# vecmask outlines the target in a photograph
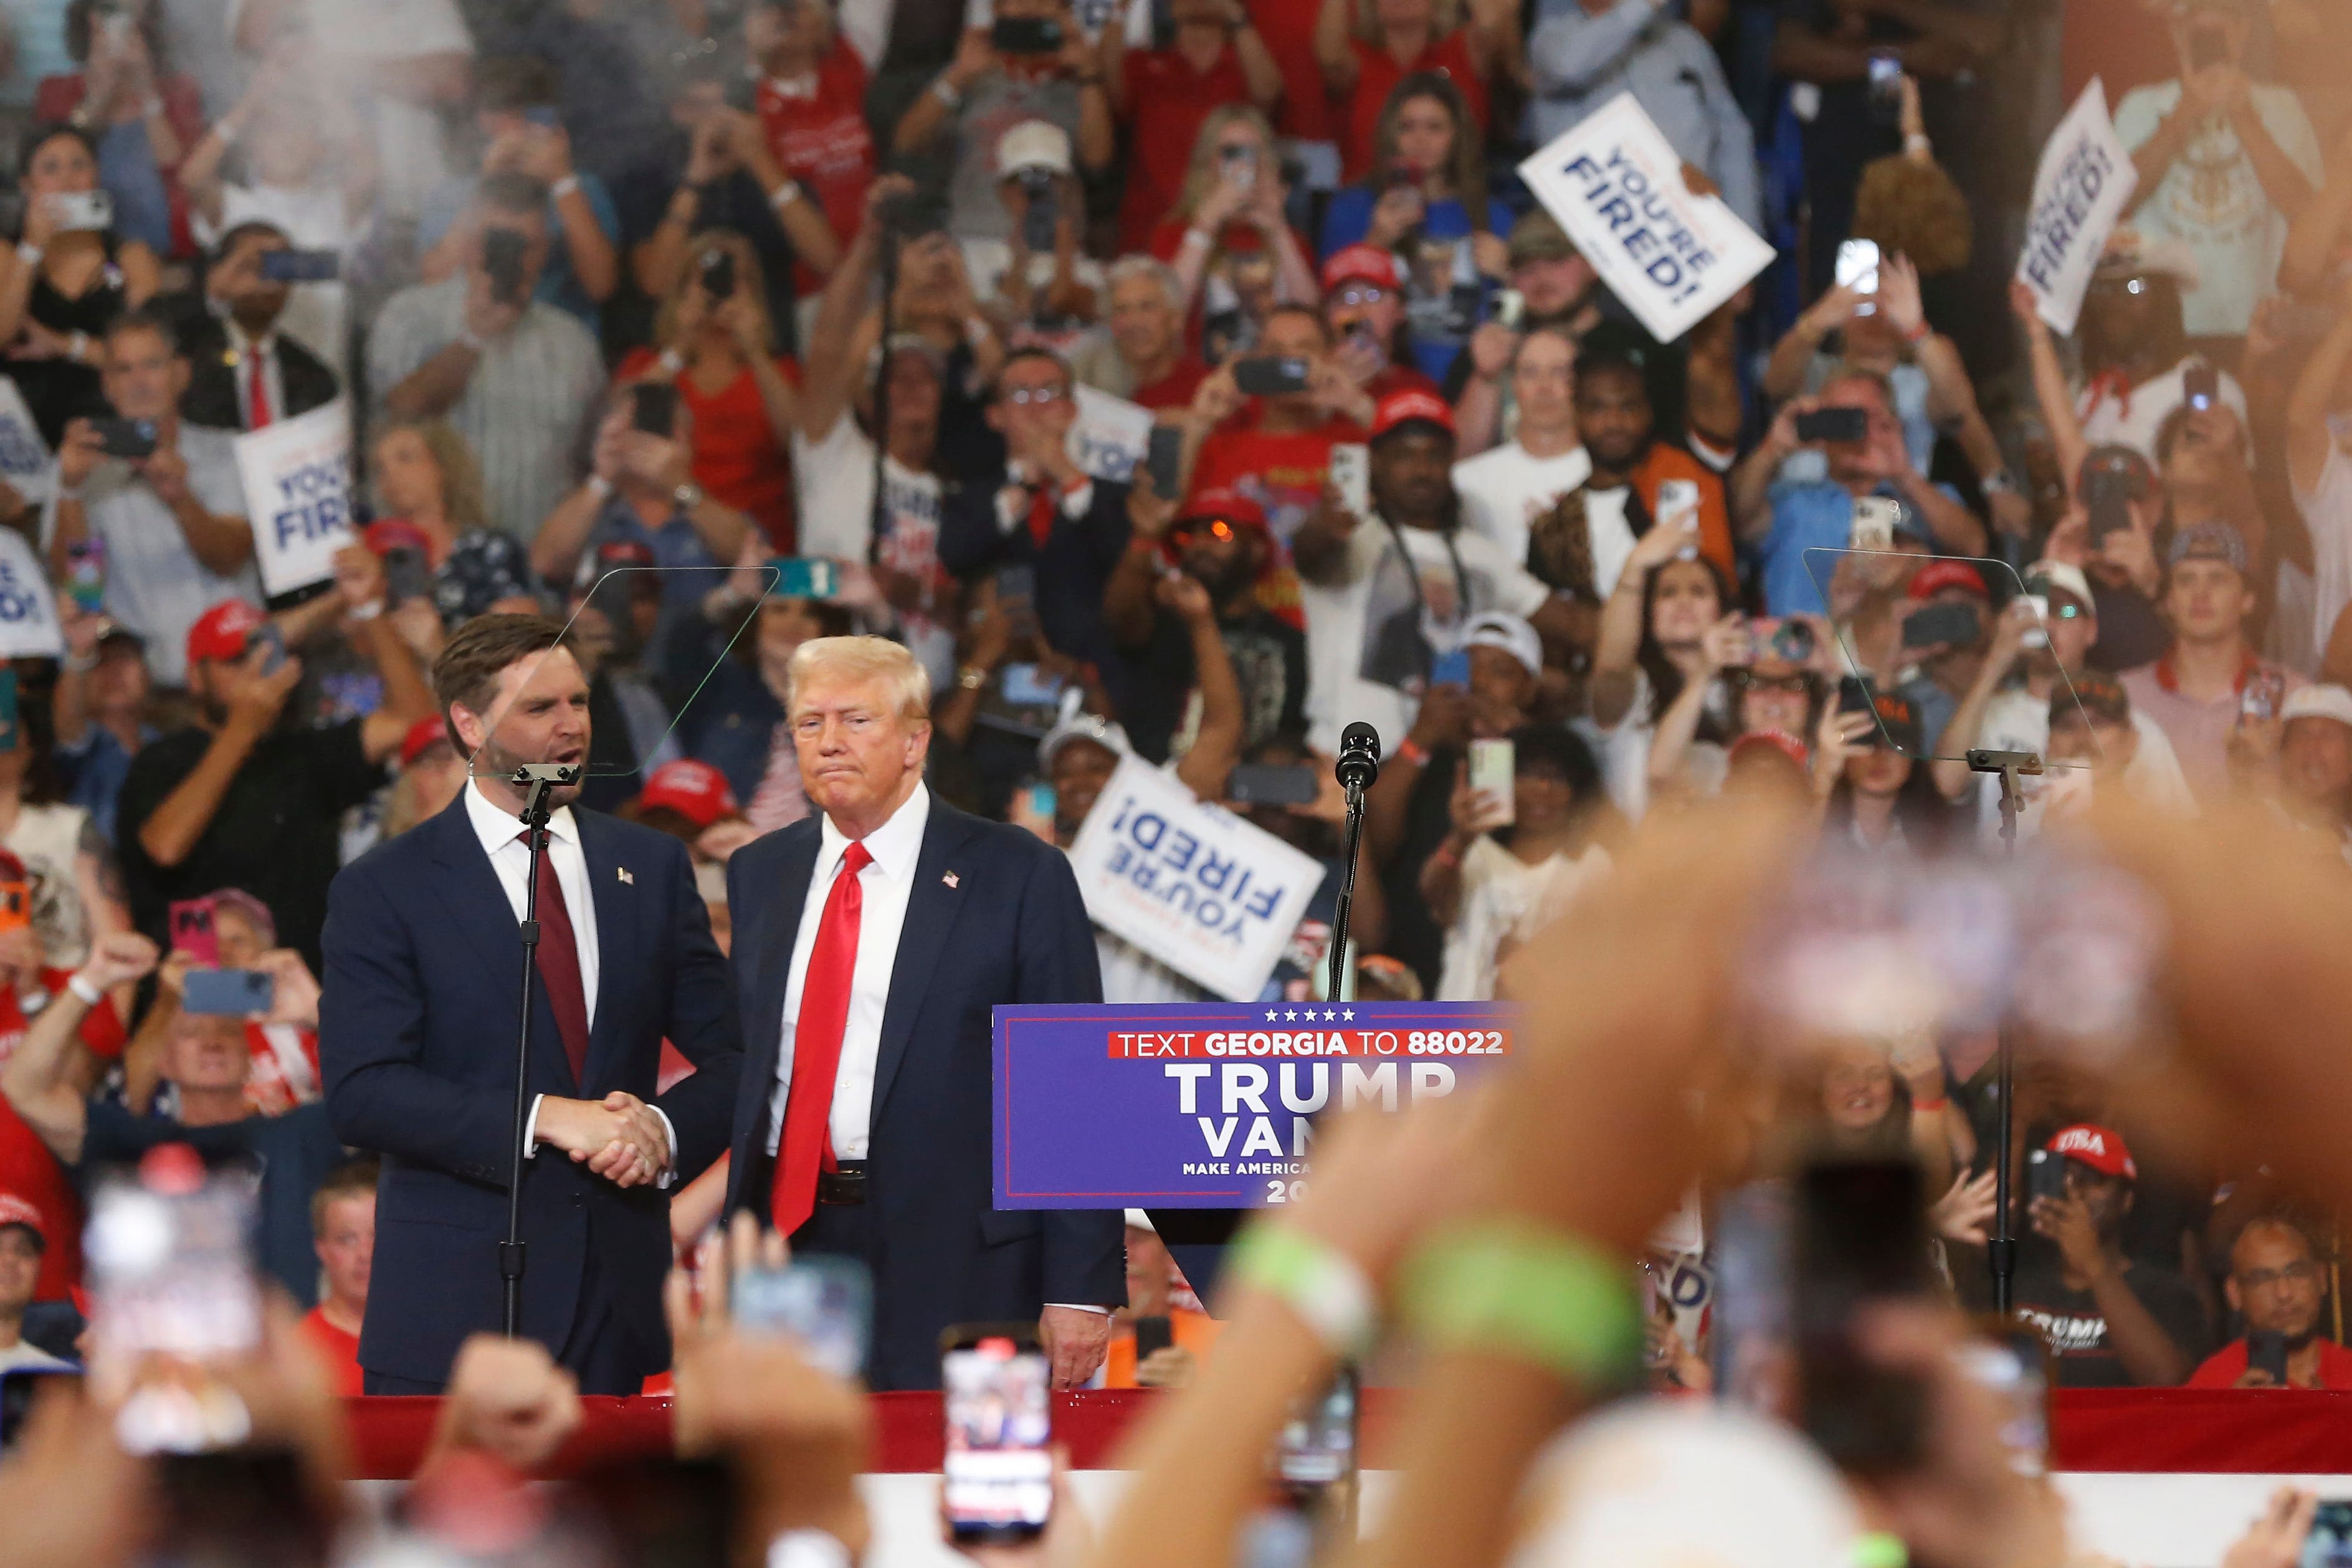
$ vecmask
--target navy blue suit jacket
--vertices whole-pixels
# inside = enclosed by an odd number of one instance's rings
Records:
[[[866,1195],[877,1314],[869,1375],[877,1388],[938,1387],[938,1332],[952,1322],[1035,1320],[1045,1302],[1116,1304],[1124,1301],[1123,1216],[1118,1211],[994,1211],[991,1178],[992,1009],[1003,1004],[1099,1003],[1102,992],[1094,931],[1066,857],[1025,831],[960,812],[933,796],[891,978],[873,1089]],[[734,967],[747,1051],[735,1122],[728,1206],[767,1216],[773,1168],[772,1108],[788,973],[821,842],[820,820],[813,816],[740,849],[728,864]]]
[[[497,1249],[505,1234],[519,997],[523,955],[517,922],[459,798],[446,810],[345,867],[330,887],[319,1052],[331,1124],[345,1143],[383,1154],[372,1284],[358,1359],[370,1371],[426,1382],[443,1381],[465,1336],[499,1328],[502,1291]],[[625,1090],[661,1108],[676,1128],[677,1180],[690,1180],[723,1153],[741,1062],[725,960],[715,943],[684,844],[660,832],[574,807],[594,910],[599,952],[598,990],[583,1083],[575,1082],[543,986],[534,983],[530,1092],[592,1101]],[[670,1260],[667,1191],[649,1186],[623,1190],[550,1148],[524,1166],[522,1332],[560,1354],[593,1288],[656,1373],[669,1360],[658,1292]],[[656,1097],[660,1041],[667,1036],[698,1071]]]

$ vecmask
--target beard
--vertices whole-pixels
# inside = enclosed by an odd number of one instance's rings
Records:
[[[469,764],[470,776],[510,780],[520,768],[540,762],[545,758],[525,757],[493,740],[487,740],[475,753]],[[551,810],[575,803],[583,794],[583,783],[577,782],[550,789],[546,797]],[[585,778],[588,758],[584,750],[580,764],[582,779]]]

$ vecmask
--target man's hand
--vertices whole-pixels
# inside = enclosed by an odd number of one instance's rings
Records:
[[[658,1118],[634,1095],[618,1091],[598,1103],[550,1095],[541,1099],[535,1129],[536,1142],[560,1150],[623,1187],[649,1184],[667,1166],[671,1155]]]
[[[1801,325],[1811,338],[1818,340],[1843,327],[1853,318],[1862,297],[1849,285],[1836,285],[1830,288],[1803,313]]]
[[[1216,609],[1206,587],[1188,573],[1179,572],[1162,578],[1155,588],[1155,598],[1159,604],[1174,613],[1190,628],[1214,624]]]
[[[333,580],[347,606],[355,610],[372,604],[381,606],[387,594],[387,582],[381,558],[365,545],[355,542],[340,548],[332,558]]]
[[[1410,185],[1394,185],[1384,191],[1376,202],[1370,217],[1365,242],[1379,248],[1393,250],[1404,236],[1423,223],[1426,214],[1426,201],[1419,188]]]
[[[1179,504],[1178,498],[1159,497],[1154,480],[1146,465],[1139,464],[1135,469],[1127,509],[1133,538],[1156,543],[1165,536],[1173,521]]]
[[[1203,430],[1211,430],[1223,423],[1240,409],[1244,401],[1228,365],[1221,367],[1203,378],[1197,388],[1189,411],[1192,421]]]
[[[1891,326],[1908,339],[1925,329],[1926,322],[1916,270],[1908,258],[1897,253],[1884,258],[1879,268],[1877,307]]]
[[[1478,377],[1487,380],[1498,380],[1510,366],[1520,343],[1520,335],[1493,320],[1478,326],[1469,342],[1474,371]]]
[[[192,498],[187,481],[187,464],[174,444],[164,438],[149,456],[131,461],[131,466],[167,507],[175,509]]]
[[[1109,1315],[1069,1306],[1047,1305],[1043,1310],[1039,1322],[1040,1341],[1051,1362],[1054,1388],[1064,1389],[1082,1386],[1102,1364],[1106,1357],[1110,1333]]]
[[[2085,1205],[2074,1197],[2052,1198],[2035,1199],[2029,1209],[2033,1232],[2057,1244],[2066,1269],[2094,1283],[2111,1271],[2111,1264]]]
[[[961,93],[981,78],[997,68],[998,61],[986,29],[970,28],[961,36],[956,51],[944,74],[944,78],[953,89]]]
[[[158,964],[158,948],[152,940],[133,931],[117,931],[99,936],[79,975],[91,987],[102,992],[143,978]]]
[[[467,1337],[457,1356],[426,1461],[460,1448],[485,1451],[517,1470],[530,1473],[548,1462],[583,1419],[575,1379],[536,1342],[479,1333]]]
[[[574,168],[568,133],[560,126],[541,126],[533,124],[523,137],[520,166],[523,172],[551,185],[572,174]]]
[[[77,488],[88,479],[104,455],[102,438],[89,418],[77,418],[68,423],[63,434],[58,454],[58,477],[61,487]]]
[[[1160,1347],[1138,1364],[1135,1372],[1136,1385],[1142,1387],[1178,1389],[1189,1385],[1198,1371],[1198,1360],[1189,1349],[1172,1343]]]
[[[299,952],[280,947],[262,954],[252,967],[272,978],[272,1004],[263,1018],[265,1023],[282,1024],[316,1031],[321,988]]]
[[[1472,699],[1466,687],[1451,684],[1432,684],[1426,690],[1408,737],[1426,752],[1433,753],[1443,748],[1462,747],[1469,740]]]
[[[1744,667],[1754,663],[1754,643],[1744,615],[1735,610],[1726,614],[1703,633],[1700,645],[1710,676],[1728,668]]]
[[[247,651],[242,665],[245,677],[227,703],[229,727],[240,727],[248,737],[265,734],[274,727],[302,675],[302,662],[295,656],[287,655],[275,672],[264,673],[264,665],[276,650],[257,642]]]
[[[667,495],[684,484],[690,476],[689,455],[682,442],[629,428],[618,433],[615,446],[622,477]]]

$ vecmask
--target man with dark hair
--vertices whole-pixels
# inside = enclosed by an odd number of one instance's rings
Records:
[[[142,457],[110,457],[97,424],[87,419],[68,423],[58,448],[55,486],[42,520],[55,577],[63,581],[70,549],[93,538],[105,549],[105,611],[114,621],[146,639],[158,681],[177,686],[186,678],[179,654],[195,621],[211,606],[232,596],[259,603],[259,584],[252,569],[253,539],[231,438],[226,432],[184,424],[178,407],[191,373],[171,323],[158,311],[128,312],[111,323],[104,336],[101,384],[115,416],[152,426],[152,450]]]
[[[383,411],[398,418],[446,418],[468,442],[481,462],[487,507],[492,525],[526,539],[576,481],[581,432],[604,384],[604,364],[593,334],[572,314],[534,297],[549,253],[548,186],[527,173],[504,172],[485,176],[476,190],[463,265],[446,278],[402,290],[384,304],[370,336],[367,357],[372,392]]]
[[[2280,1214],[2250,1218],[2231,1244],[2223,1288],[2230,1309],[2242,1319],[2246,1333],[2209,1357],[2186,1382],[2191,1387],[2352,1389],[2352,1353],[2320,1333],[2328,1297],[2328,1274],[2308,1235],[2297,1222]],[[2267,1361],[2274,1350],[2286,1373],[2283,1383],[2273,1367],[2256,1364],[2258,1347]]]
[[[274,225],[253,220],[236,225],[222,236],[205,276],[200,308],[186,313],[182,325],[182,342],[191,365],[190,379],[179,406],[190,423],[233,431],[252,431],[331,402],[342,391],[335,372],[299,342],[278,330],[278,321],[289,300],[291,285],[264,277],[262,256],[292,248],[289,237]]]
[[[434,664],[434,693],[473,778],[452,806],[346,867],[330,890],[320,1051],[328,1106],[340,1136],[384,1156],[372,1277],[358,1353],[368,1393],[437,1393],[465,1337],[499,1325],[513,1105],[513,1041],[521,1027],[515,989],[527,953],[519,932],[534,869],[519,818],[527,801],[513,777],[524,764],[585,764],[590,755],[589,683],[558,624],[538,616],[493,612],[458,628]],[[659,1288],[671,1254],[665,1187],[694,1177],[726,1148],[740,1064],[732,992],[685,845],[660,832],[576,807],[578,783],[556,789],[536,886],[537,923],[521,1210],[527,1252],[520,1327],[573,1372],[583,1393],[628,1394],[670,1362]],[[664,1095],[656,1091],[665,1038],[698,1069]]]
[[[23,1319],[35,1296],[47,1242],[37,1210],[31,1203],[11,1193],[0,1191],[0,1374],[65,1369],[68,1365],[24,1340],[22,1331]]]
[[[313,614],[357,611],[352,638],[383,683],[383,701],[374,713],[320,729],[286,723],[288,702],[302,674],[303,662],[259,637],[264,617],[244,600],[225,601],[195,622],[185,643],[190,689],[198,705],[195,724],[146,746],[131,762],[118,800],[118,848],[133,923],[159,943],[166,942],[169,903],[237,886],[256,894],[272,913],[285,946],[296,948],[316,972],[328,883],[340,860],[341,815],[382,787],[383,762],[394,753],[410,726],[431,713],[430,700],[412,653],[382,609],[386,590],[381,562],[362,547],[352,546],[336,556],[336,579]]]
[[[2032,1236],[2022,1249],[2014,1287],[2018,1316],[2038,1328],[2050,1345],[2062,1387],[2177,1385],[2187,1375],[2205,1336],[2202,1311],[2188,1283],[2176,1272],[2131,1260],[2124,1250],[2121,1232],[2136,1199],[2138,1169],[2120,1134],[2112,1128],[2084,1123],[2062,1127],[2046,1142],[2046,1156],[2063,1163],[2063,1196],[2037,1197],[2029,1205]]]
[[[2191,788],[2201,800],[2212,800],[2231,789],[2231,752],[2251,747],[2250,759],[2263,763],[2275,757],[2280,711],[2287,695],[2306,684],[2301,674],[2260,658],[2246,628],[2258,605],[2248,555],[2242,535],[2227,523],[2207,522],[2180,529],[2171,540],[2162,608],[2174,633],[2173,646],[2156,660],[2119,677],[2136,709],[2148,715],[2166,731]]]

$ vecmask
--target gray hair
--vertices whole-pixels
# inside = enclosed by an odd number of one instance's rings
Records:
[[[879,679],[890,684],[902,719],[924,724],[929,720],[930,682],[927,670],[904,645],[880,636],[851,635],[811,639],[796,648],[787,666],[787,719],[803,684],[813,677],[826,675],[859,681]]]
[[[1135,253],[1118,258],[1106,271],[1106,293],[1129,278],[1147,276],[1160,284],[1172,309],[1181,309],[1184,297],[1181,283],[1174,268],[1168,263],[1148,254]]]

